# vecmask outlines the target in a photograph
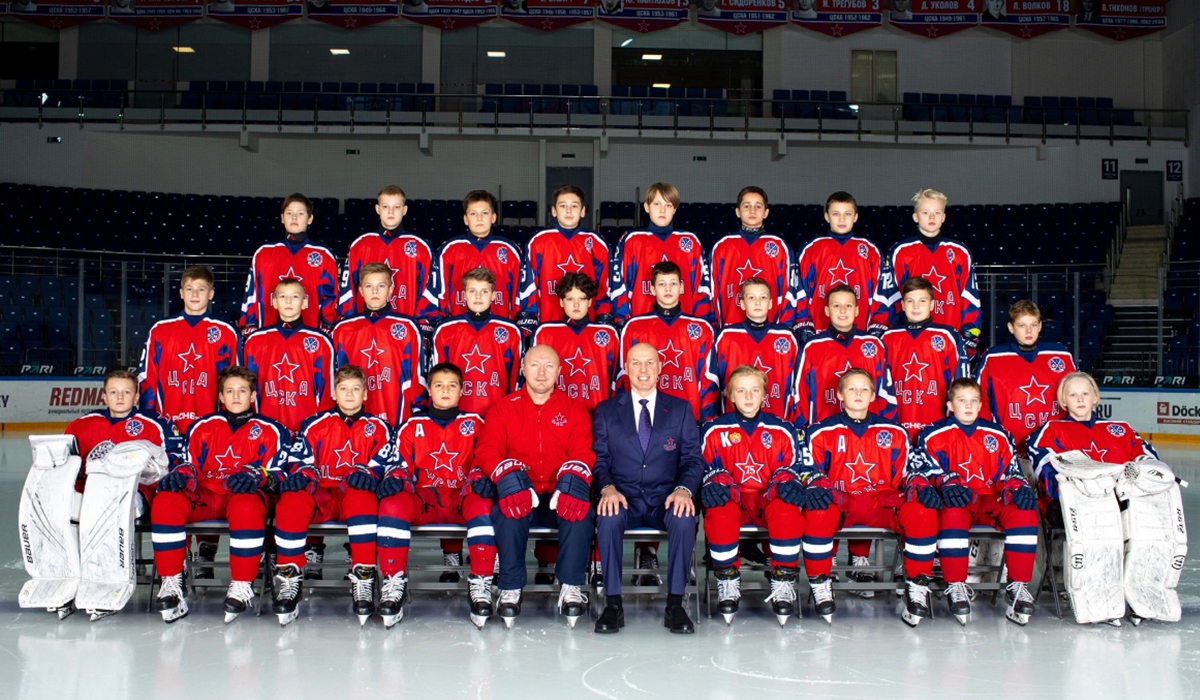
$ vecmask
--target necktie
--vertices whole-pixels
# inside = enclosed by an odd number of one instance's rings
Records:
[[[643,452],[645,454],[648,450],[652,425],[650,415],[648,408],[648,399],[640,399],[641,409],[638,428],[638,435]]]

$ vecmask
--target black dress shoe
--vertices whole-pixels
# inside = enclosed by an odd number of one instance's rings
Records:
[[[625,624],[623,607],[612,605],[608,605],[604,609],[595,626],[595,632],[604,634],[617,633]]]
[[[668,628],[671,633],[682,634],[690,634],[695,632],[693,623],[685,610],[682,606],[676,605],[667,607],[664,619],[664,626]]]

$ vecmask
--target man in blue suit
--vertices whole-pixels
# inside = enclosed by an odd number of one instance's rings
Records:
[[[696,533],[696,515],[693,497],[699,487],[704,469],[697,426],[689,402],[656,390],[662,364],[657,349],[643,342],[627,351],[624,368],[632,390],[598,404],[593,421],[593,448],[596,455],[592,486],[599,492],[597,539],[607,596],[605,608],[595,627],[597,633],[616,633],[624,624],[621,590],[623,537],[626,530],[643,526],[668,531],[668,597],[664,625],[674,633],[692,633],[695,629],[682,604],[689,576]]]

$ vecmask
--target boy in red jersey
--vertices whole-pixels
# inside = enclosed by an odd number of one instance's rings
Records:
[[[308,239],[308,228],[313,220],[311,201],[304,194],[294,193],[284,200],[281,218],[286,234],[285,240],[261,246],[253,255],[239,324],[244,336],[259,328],[273,325],[278,319],[278,311],[268,302],[277,282],[288,278],[300,280],[310,300],[309,306],[303,313],[304,325],[325,330],[331,329],[337,320],[338,273],[336,258],[328,248],[316,244]]]
[[[710,259],[716,322],[719,328],[739,323],[746,318],[746,310],[740,300],[742,288],[748,279],[757,278],[768,286],[771,303],[769,322],[791,325],[795,316],[794,279],[794,262],[791,250],[781,236],[764,233],[764,222],[769,213],[766,191],[751,185],[738,193],[736,213],[741,223],[741,231],[724,237],[713,246]]]
[[[236,361],[239,346],[238,332],[229,324],[212,318],[208,311],[214,292],[214,279],[210,268],[195,266],[183,270],[180,295],[183,301],[183,312],[178,316],[159,321],[150,329],[139,369],[140,405],[143,411],[160,413],[184,433],[192,422],[217,408],[217,374]]]
[[[648,314],[656,301],[651,269],[661,261],[672,261],[679,269],[681,287],[679,303],[683,313],[712,321],[711,282],[701,240],[693,233],[674,230],[672,222],[681,201],[679,191],[670,183],[658,182],[647,188],[644,207],[651,221],[646,229],[627,232],[622,238],[612,262],[612,276],[610,286],[615,324],[619,327],[635,316]]]
[[[719,332],[716,342],[716,373],[725,389],[724,412],[733,410],[733,401],[728,392],[730,376],[739,365],[750,365],[764,372],[768,378],[762,409],[791,423],[796,418],[796,407],[790,403],[793,396],[800,356],[799,345],[788,326],[770,322],[771,313],[775,304],[770,286],[760,278],[750,277],[741,285],[737,303],[744,311],[746,320],[728,325]]]
[[[594,301],[599,293],[598,284],[585,273],[567,272],[556,286],[557,302],[566,320],[547,322],[539,325],[533,337],[532,345],[547,345],[557,351],[563,366],[556,386],[570,398],[583,401],[589,411],[594,411],[596,405],[613,394],[620,369],[619,358],[619,335],[611,325],[588,320]]]
[[[334,359],[333,345],[327,335],[302,323],[302,312],[309,302],[303,286],[298,280],[287,278],[276,284],[272,297],[272,307],[278,311],[278,323],[259,329],[246,338],[241,351],[241,364],[257,374],[259,381],[257,392],[260,413],[280,422],[291,431],[296,431],[304,420],[318,412],[328,410],[333,405],[332,384]]]
[[[351,244],[342,278],[339,302],[339,316],[343,318],[366,309],[364,301],[358,291],[361,282],[360,273],[363,265],[373,262],[383,263],[393,271],[393,291],[389,302],[392,310],[403,315],[415,317],[428,279],[432,263],[432,254],[428,243],[419,236],[405,232],[402,227],[403,218],[407,212],[406,194],[399,186],[389,185],[382,188],[377,196],[375,210],[380,218],[380,228],[360,236]]]

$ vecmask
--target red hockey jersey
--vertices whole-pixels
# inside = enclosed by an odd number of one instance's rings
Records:
[[[366,410],[392,427],[398,426],[414,411],[425,406],[428,398],[423,368],[425,353],[418,327],[413,320],[389,311],[381,314],[370,312],[349,317],[338,324],[333,332],[333,341],[338,367],[351,364],[361,367],[367,376]]]
[[[971,252],[965,245],[939,236],[932,239],[919,235],[894,245],[886,261],[888,273],[884,275],[885,295],[897,324],[904,319],[900,289],[907,280],[916,276],[925,277],[934,287],[933,304],[931,317],[935,323],[951,327],[964,337],[979,331],[981,322],[981,304]]]
[[[243,332],[276,324],[279,314],[271,305],[276,285],[282,280],[290,278],[300,280],[308,296],[309,304],[300,317],[304,324],[316,328],[331,328],[338,318],[338,272],[336,259],[329,249],[309,241],[298,244],[282,241],[261,246],[255,253],[252,260],[239,324]]]
[[[855,323],[859,330],[881,332],[889,327],[889,309],[880,288],[882,258],[876,246],[868,240],[851,235],[839,236],[832,234],[816,238],[807,244],[800,253],[797,272],[796,322],[811,331],[820,332],[830,327],[830,320],[825,310],[828,291],[839,284],[847,284],[856,291],[858,307]]]
[[[257,398],[260,413],[281,423],[291,431],[296,431],[304,420],[333,406],[333,384],[334,350],[329,337],[317,330],[297,324],[278,323],[273,326],[261,329],[250,335],[243,344],[240,364],[256,372],[258,377]]]
[[[522,335],[514,323],[492,314],[479,321],[473,320],[465,314],[445,320],[436,327],[432,342],[433,347],[432,364],[451,361],[463,371],[463,391],[459,409],[484,415],[488,407],[516,389],[519,377],[522,352]]]
[[[803,346],[793,402],[796,408],[797,424],[801,426],[812,424],[839,413],[841,409],[836,386],[847,369],[858,368],[865,370],[874,378],[876,398],[869,409],[890,421],[895,419],[897,410],[886,348],[879,338],[856,331],[835,337],[829,330],[817,335]]]
[[[84,462],[77,481],[83,481],[86,477],[86,463],[89,453],[99,444],[106,441],[116,444],[137,440],[146,440],[165,449],[172,469],[183,454],[183,438],[174,425],[156,414],[144,412],[136,408],[124,418],[113,418],[107,408],[90,412],[70,422],[64,433],[76,437],[78,451]]]
[[[729,473],[742,490],[765,490],[773,474],[780,468],[798,468],[802,459],[795,427],[771,414],[761,411],[754,421],[741,422],[736,413],[726,413],[704,426],[702,441],[703,459],[711,469],[722,469]]]
[[[697,421],[714,419],[718,414],[719,400],[718,377],[714,370],[715,356],[715,340],[712,326],[704,319],[679,313],[677,307],[672,315],[665,315],[655,312],[631,318],[622,330],[620,364],[622,368],[620,375],[622,388],[628,389],[629,381],[623,370],[626,352],[636,344],[644,342],[658,349],[661,365],[658,389],[690,402]]]
[[[556,390],[542,406],[535,405],[524,389],[498,400],[485,416],[485,422],[476,448],[475,463],[489,477],[494,474],[498,465],[505,460],[514,459],[524,464],[536,491],[541,494],[549,494],[557,483],[558,471],[568,461],[581,462],[590,469],[596,464],[592,444],[592,417],[581,404]]]
[[[217,412],[195,421],[188,430],[185,440],[185,460],[195,467],[201,484],[217,494],[227,493],[223,479],[251,464],[266,474],[266,486],[278,485],[285,471],[290,443],[290,433],[280,423],[257,414],[235,429],[223,412]]]
[[[1019,454],[1024,455],[1026,438],[1045,422],[1064,414],[1056,399],[1060,380],[1067,374],[1076,371],[1075,362],[1065,347],[1057,343],[1039,343],[1029,352],[1022,352],[1014,341],[988,349],[978,363],[976,378],[981,387],[983,403],[980,413],[981,417],[998,422],[1011,434]]]
[[[927,476],[958,473],[961,484],[983,495],[999,493],[1009,479],[1025,480],[1016,457],[1015,448],[1007,431],[997,423],[980,418],[970,425],[963,425],[951,414],[923,428],[920,432],[914,447],[913,470]]]
[[[620,337],[612,326],[596,323],[551,322],[540,325],[534,334],[532,345],[548,345],[558,353],[560,361],[560,372],[557,383],[558,390],[573,399],[581,401],[591,413],[597,405],[614,394],[617,380],[621,370],[619,343]]]
[[[902,327],[886,331],[881,338],[886,348],[893,382],[893,391],[898,403],[898,420],[914,441],[920,429],[945,417],[948,386],[955,379],[967,376],[967,358],[957,331],[951,327],[931,324],[915,331]]]
[[[595,320],[598,315],[611,315],[611,301],[609,297],[609,278],[610,254],[608,246],[598,234],[585,230],[576,230],[568,234],[555,227],[535,234],[528,243],[521,276],[520,313],[524,316],[536,319],[539,323],[564,320],[564,315],[556,293],[557,284],[564,274],[571,272],[584,273],[597,282],[598,291],[589,314],[589,320]]]
[[[1114,464],[1120,464],[1144,457],[1158,458],[1156,452],[1127,422],[1095,419],[1082,422],[1067,416],[1061,419],[1049,421],[1027,438],[1027,447],[1029,456],[1033,462],[1035,473],[1044,492],[1051,498],[1058,498],[1058,485],[1050,459],[1056,454],[1076,450],[1082,451],[1090,458],[1096,461]]]
[[[305,467],[317,470],[321,487],[337,487],[342,479],[355,471],[359,465],[364,465],[381,478],[395,462],[391,431],[385,421],[364,411],[354,416],[345,416],[336,407],[309,417],[300,427],[290,448],[288,469],[289,473]]]
[[[393,292],[389,300],[391,308],[395,313],[416,317],[428,281],[432,264],[432,252],[427,242],[415,235],[401,231],[379,230],[361,235],[350,246],[346,266],[342,274],[338,314],[342,318],[365,311],[365,304],[359,292],[359,271],[365,263],[382,262],[392,269]]]
[[[909,459],[909,444],[905,431],[893,422],[871,413],[861,424],[851,420],[842,412],[808,426],[805,431],[804,454],[806,471],[816,470],[825,473],[843,493],[852,494],[880,490],[902,490],[907,474]]]
[[[610,285],[613,313],[617,323],[621,324],[636,316],[650,313],[655,303],[651,273],[652,267],[659,262],[666,260],[676,263],[682,271],[682,292],[679,302],[683,313],[712,321],[711,282],[701,240],[693,233],[673,230],[661,233],[642,230],[627,232],[620,241],[616,255],[613,260]]]
[[[497,280],[491,311],[499,316],[513,320],[518,309],[522,263],[519,248],[511,241],[495,236],[479,239],[469,233],[449,239],[442,245],[433,263],[420,308],[420,317],[441,318],[460,315],[468,311],[463,293],[462,276],[471,269],[485,267],[492,271]]]
[[[769,234],[755,235],[739,232],[720,239],[712,248],[710,259],[716,322],[718,328],[742,322],[746,314],[738,305],[741,295],[741,286],[748,278],[757,277],[766,281],[771,290],[773,305],[768,317],[770,322],[791,325],[795,318],[794,261],[790,249],[781,237]]]
[[[718,335],[716,342],[716,373],[720,380],[720,386],[722,393],[728,385],[730,375],[739,365],[749,365],[766,372],[768,379],[762,410],[793,423],[796,416],[796,407],[791,403],[794,397],[800,356],[799,345],[790,329],[781,325],[768,324],[765,328],[756,331],[744,322],[725,327]],[[733,403],[727,398],[723,398],[723,411],[728,412],[734,410]]]
[[[207,315],[195,316],[181,315],[157,322],[149,331],[139,370],[140,399],[139,406],[143,411],[160,413],[184,433],[193,421],[214,411],[218,406],[217,376],[220,371],[234,363],[238,357],[239,336],[232,326]]]
[[[460,488],[464,478],[474,465],[476,444],[485,422],[477,413],[461,412],[454,419],[444,423],[427,414],[418,414],[409,419],[402,427],[397,438],[398,458],[408,473],[413,476],[418,487],[454,489]]]

